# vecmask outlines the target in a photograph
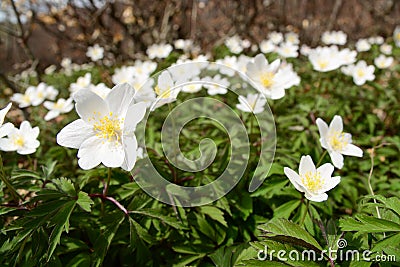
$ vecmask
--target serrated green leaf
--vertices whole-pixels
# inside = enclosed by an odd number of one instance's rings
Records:
[[[396,223],[386,220],[364,215],[356,215],[355,219],[351,217],[345,219],[341,219],[339,222],[340,228],[341,226],[342,231],[354,231],[362,233],[370,233],[389,232],[393,231],[398,232],[400,231],[400,225]]]
[[[91,205],[95,204],[94,203],[90,197],[89,198],[88,194],[82,191],[81,190],[78,194],[77,204],[84,210],[88,212],[91,212]]]
[[[223,215],[225,214],[219,209],[215,207],[211,206],[201,206],[200,208],[201,212],[205,214],[211,218],[212,219],[220,223],[226,227],[228,227],[227,223]]]
[[[59,243],[61,235],[64,230],[68,233],[69,225],[69,219],[74,208],[76,203],[76,201],[70,201],[66,203],[59,210],[54,217],[52,221],[54,221],[56,224],[49,238],[49,247],[48,251],[47,260],[48,262],[53,254],[56,247]]]
[[[257,227],[264,232],[263,235],[264,236],[274,239],[302,246],[311,249],[321,252],[322,248],[318,242],[305,230],[298,225],[292,222],[285,219],[274,219],[268,223]]]
[[[53,182],[59,190],[68,194],[68,195],[75,196],[76,194],[75,188],[71,181],[71,180],[63,177],[58,179],[53,180]]]
[[[186,228],[183,224],[179,222],[176,218],[170,217],[163,215],[160,214],[159,211],[147,209],[145,210],[138,210],[130,211],[130,213],[135,214],[139,214],[147,216],[154,218],[156,218],[169,225],[177,229],[182,229]]]

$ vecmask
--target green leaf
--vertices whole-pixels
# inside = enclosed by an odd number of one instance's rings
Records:
[[[90,257],[89,255],[85,253],[82,253],[77,255],[73,258],[67,263],[66,267],[89,267],[91,262]]]
[[[68,194],[68,195],[75,196],[76,194],[76,192],[74,186],[70,180],[66,178],[63,177],[58,179],[53,180],[53,182],[59,190]]]
[[[175,228],[176,229],[182,229],[187,228],[180,222],[176,220],[178,219],[171,217],[165,216],[160,214],[159,211],[148,209],[144,210],[138,210],[130,211],[130,213],[135,214],[139,214],[147,216],[154,218],[156,218],[169,225]]]
[[[322,248],[316,240],[305,230],[298,225],[292,222],[285,219],[275,219],[265,224],[257,227],[264,232],[264,236],[281,241],[290,243],[302,246],[311,249],[322,251]]]
[[[386,220],[364,215],[356,215],[355,218],[350,217],[345,219],[340,219],[339,224],[342,231],[354,231],[362,233],[370,233],[389,232],[393,231],[397,232],[400,231],[400,225],[396,223]]]
[[[94,203],[90,197],[89,198],[88,194],[82,191],[81,190],[78,194],[77,204],[84,210],[88,212],[91,212],[91,205],[95,204]]]
[[[133,242],[137,241],[136,239],[136,235],[140,238],[148,243],[152,243],[154,242],[154,238],[150,235],[146,229],[144,228],[132,218],[130,216],[129,219],[130,227],[131,245],[133,245]]]
[[[56,224],[49,238],[49,244],[47,260],[48,261],[50,260],[53,253],[56,247],[60,240],[61,235],[64,230],[68,233],[69,227],[69,219],[72,212],[75,206],[76,202],[77,201],[69,201],[62,206],[56,214],[52,221],[54,221]]]
[[[291,200],[280,206],[274,210],[274,218],[283,218],[287,219],[289,218],[291,213],[301,204],[301,201],[299,200]]]
[[[201,206],[200,208],[201,212],[205,214],[214,220],[217,221],[226,227],[228,227],[227,223],[223,215],[225,214],[219,209],[215,207],[211,206]]]

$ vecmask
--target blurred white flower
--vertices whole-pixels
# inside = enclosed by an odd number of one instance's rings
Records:
[[[308,45],[304,44],[303,44],[300,49],[300,53],[305,56],[309,56],[309,55],[312,50]]]
[[[359,39],[356,43],[356,49],[358,52],[362,52],[369,51],[371,49],[371,45],[368,41],[367,39]]]
[[[199,77],[196,77],[192,78],[192,81],[186,83],[181,87],[181,91],[187,93],[195,93],[201,90],[203,85],[199,82],[195,82],[198,81],[200,81],[200,79]]]
[[[338,55],[340,59],[339,61],[340,61],[342,65],[346,65],[353,64],[355,61],[356,63],[357,51],[351,50],[348,48],[346,48],[339,51]]]
[[[7,135],[10,131],[10,130],[14,128],[14,125],[11,123],[9,123],[3,124],[6,115],[10,109],[12,105],[12,103],[9,103],[6,107],[0,110],[0,138],[1,138]]]
[[[310,61],[313,66],[314,70],[321,72],[326,72],[334,70],[339,68],[343,63],[342,59],[340,56],[337,46],[331,46],[329,47],[318,47],[310,51],[308,57]]]
[[[293,170],[287,167],[284,168],[284,172],[285,174],[296,189],[301,192],[305,193],[305,197],[310,200],[315,202],[319,202],[326,201],[329,196],[325,193],[337,186],[340,182],[340,176],[331,177],[334,170],[334,168],[331,163],[327,163],[317,168],[314,164],[312,159],[309,155],[301,157],[299,168],[299,173],[297,173]]]
[[[176,49],[180,49],[186,52],[190,51],[193,45],[193,41],[189,39],[183,40],[185,39],[179,39],[174,42],[174,45]]]
[[[276,31],[269,33],[268,35],[268,39],[273,43],[276,45],[280,44],[283,41],[284,37],[283,39],[283,34],[279,32],[274,32]]]
[[[172,45],[168,44],[154,44],[150,46],[149,46],[146,51],[147,54],[150,59],[161,58],[166,58],[171,53],[173,49]]]
[[[8,133],[6,138],[0,138],[0,150],[7,151],[17,151],[18,154],[25,155],[34,153],[41,143],[37,139],[39,132],[39,128],[37,127],[32,128],[28,121],[23,121],[20,126],[20,129],[13,127]]]
[[[368,42],[373,45],[374,44],[380,45],[383,44],[384,40],[385,39],[381,36],[373,36],[369,38],[368,37]]]
[[[384,69],[390,67],[393,63],[394,60],[393,57],[386,57],[385,55],[381,54],[381,55],[374,59],[374,64],[380,69]]]
[[[156,103],[154,107],[155,108],[159,107],[165,104],[170,103],[175,101],[179,92],[179,88],[177,87],[174,88],[175,84],[173,79],[168,71],[163,71],[158,77],[157,81],[157,85],[155,86],[154,91],[156,93],[157,97]]]
[[[135,70],[133,66],[123,66],[120,68],[116,68],[113,75],[112,76],[112,81],[114,84],[115,85],[119,84],[126,83],[130,84],[132,86],[135,79]]]
[[[291,44],[298,45],[300,43],[299,36],[297,33],[293,32],[289,32],[285,34],[285,38],[286,42],[293,43]]]
[[[104,48],[101,47],[97,44],[93,45],[95,46],[88,47],[88,49],[86,53],[86,56],[90,58],[93,62],[97,61],[103,58],[104,56]]]
[[[298,80],[298,76],[291,68],[282,68],[281,64],[279,59],[269,63],[263,54],[259,54],[254,58],[254,62],[248,62],[246,74],[254,81],[257,89],[267,97],[273,99],[277,99],[282,98],[285,94],[285,90],[293,86],[293,80]]]
[[[374,72],[375,68],[373,65],[367,65],[366,61],[360,60],[362,61],[357,62],[357,64],[353,64],[346,66],[342,67],[342,69],[341,69],[343,73],[349,76],[352,76],[353,78],[354,83],[359,86],[365,84],[367,80],[368,81],[373,81],[375,78]]]
[[[72,95],[73,94],[77,92],[82,89],[89,89],[91,86],[92,85],[91,80],[91,73],[86,73],[83,77],[79,77],[75,83],[71,83],[69,89]]]
[[[49,110],[49,112],[45,115],[44,120],[48,121],[57,117],[61,114],[67,113],[71,111],[72,110],[74,106],[72,102],[72,98],[65,100],[67,99],[60,98],[55,102],[45,101],[43,105],[45,105],[43,106]]]
[[[57,135],[57,143],[62,146],[78,149],[78,164],[83,169],[91,169],[102,163],[107,167],[120,167],[125,170],[129,171],[133,168],[136,161],[137,145],[136,137],[134,132],[137,124],[142,120],[146,110],[146,105],[142,103],[131,104],[135,92],[133,88],[127,84],[122,84],[114,87],[104,100],[96,94],[89,90],[80,90],[74,95],[75,107],[80,118],[65,126]]]
[[[322,42],[328,45],[334,44],[335,45],[342,45],[346,44],[347,40],[347,35],[342,31],[332,31],[330,32],[325,32],[323,33],[321,38]]]
[[[264,111],[264,107],[266,103],[266,99],[260,94],[249,94],[245,97],[239,94],[238,101],[239,99],[239,104],[236,105],[237,108],[242,111],[256,114],[260,113]]]
[[[213,77],[212,78],[208,76],[203,78],[202,81],[206,82],[207,83],[202,85],[207,89],[207,92],[209,95],[226,94],[228,90],[225,88],[229,87],[230,83],[227,79],[228,78],[220,77],[222,76],[218,74]]]
[[[331,158],[333,165],[337,168],[341,169],[344,164],[344,160],[343,155],[362,157],[363,151],[358,147],[352,144],[352,138],[351,134],[343,132],[343,122],[341,116],[335,115],[329,126],[322,119],[318,118],[316,121],[319,130],[320,136],[320,142],[322,147],[327,150]]]
[[[244,49],[249,48],[251,45],[250,41],[245,39],[244,40],[239,37],[240,36],[235,35],[225,40],[224,44],[225,44],[231,53],[237,54],[241,53],[243,50]]]
[[[266,54],[269,53],[274,52],[276,48],[276,45],[270,40],[265,40],[261,41],[261,42],[259,46],[261,52]]]
[[[397,47],[400,47],[400,26],[396,26],[396,27],[393,33],[393,39]]]
[[[392,49],[393,47],[389,44],[385,44],[387,43],[383,44],[380,47],[380,52],[381,52],[386,55],[391,55],[392,53]]]
[[[298,51],[299,47],[296,45],[292,43],[288,42],[283,42],[277,47],[276,52],[281,56],[285,58],[294,58],[298,57]]]

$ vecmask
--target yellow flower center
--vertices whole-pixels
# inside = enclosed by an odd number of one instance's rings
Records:
[[[344,133],[338,132],[334,132],[329,138],[329,144],[331,145],[332,149],[339,151],[343,149],[348,145],[348,141],[345,137]]]
[[[319,59],[317,63],[320,69],[326,69],[326,68],[328,65],[328,61],[327,61],[323,59]]]
[[[357,69],[357,74],[360,78],[361,77],[365,76],[365,74],[364,70],[360,69],[358,71]]]
[[[395,38],[396,40],[400,40],[400,32],[396,34]]]
[[[122,132],[121,127],[121,125],[123,121],[123,119],[119,119],[110,112],[109,115],[107,115],[103,117],[95,123],[93,124],[93,128],[96,133],[96,137],[97,136],[109,142],[114,141],[118,143],[120,141]]]
[[[19,147],[25,146],[24,145],[25,142],[23,137],[19,135],[13,139],[14,146],[15,145]]]
[[[308,171],[310,172],[306,172],[301,178],[301,180],[304,186],[312,193],[316,193],[321,189],[323,185],[323,181],[321,177],[320,172],[314,172]]]
[[[168,90],[161,91],[161,90],[158,85],[157,85],[154,90],[155,90],[155,91],[157,95],[158,96],[162,98],[169,98],[171,95],[171,91],[169,86],[167,89]]]
[[[260,80],[263,86],[267,88],[272,86],[274,82],[273,80],[275,75],[273,74],[275,73],[270,72],[266,72],[262,74],[261,75]]]

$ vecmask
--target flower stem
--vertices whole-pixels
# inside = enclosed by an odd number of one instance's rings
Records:
[[[310,201],[307,199],[305,199],[306,203],[306,208],[304,213],[300,222],[300,225],[303,225],[307,214],[308,212]]]
[[[111,173],[111,168],[108,168],[108,173],[107,182],[104,188],[103,195],[106,196],[107,196],[109,185],[110,187]]]
[[[322,155],[321,155],[319,160],[317,164],[316,163],[316,168],[318,168],[320,164],[321,164],[323,159],[326,155],[327,154],[327,150],[325,150]]]
[[[0,156],[0,177],[1,181],[5,184],[13,198],[15,202],[19,203],[19,199],[22,200],[24,199],[18,194],[18,193],[9,181],[6,176],[4,170],[3,165],[3,161],[1,155]]]

